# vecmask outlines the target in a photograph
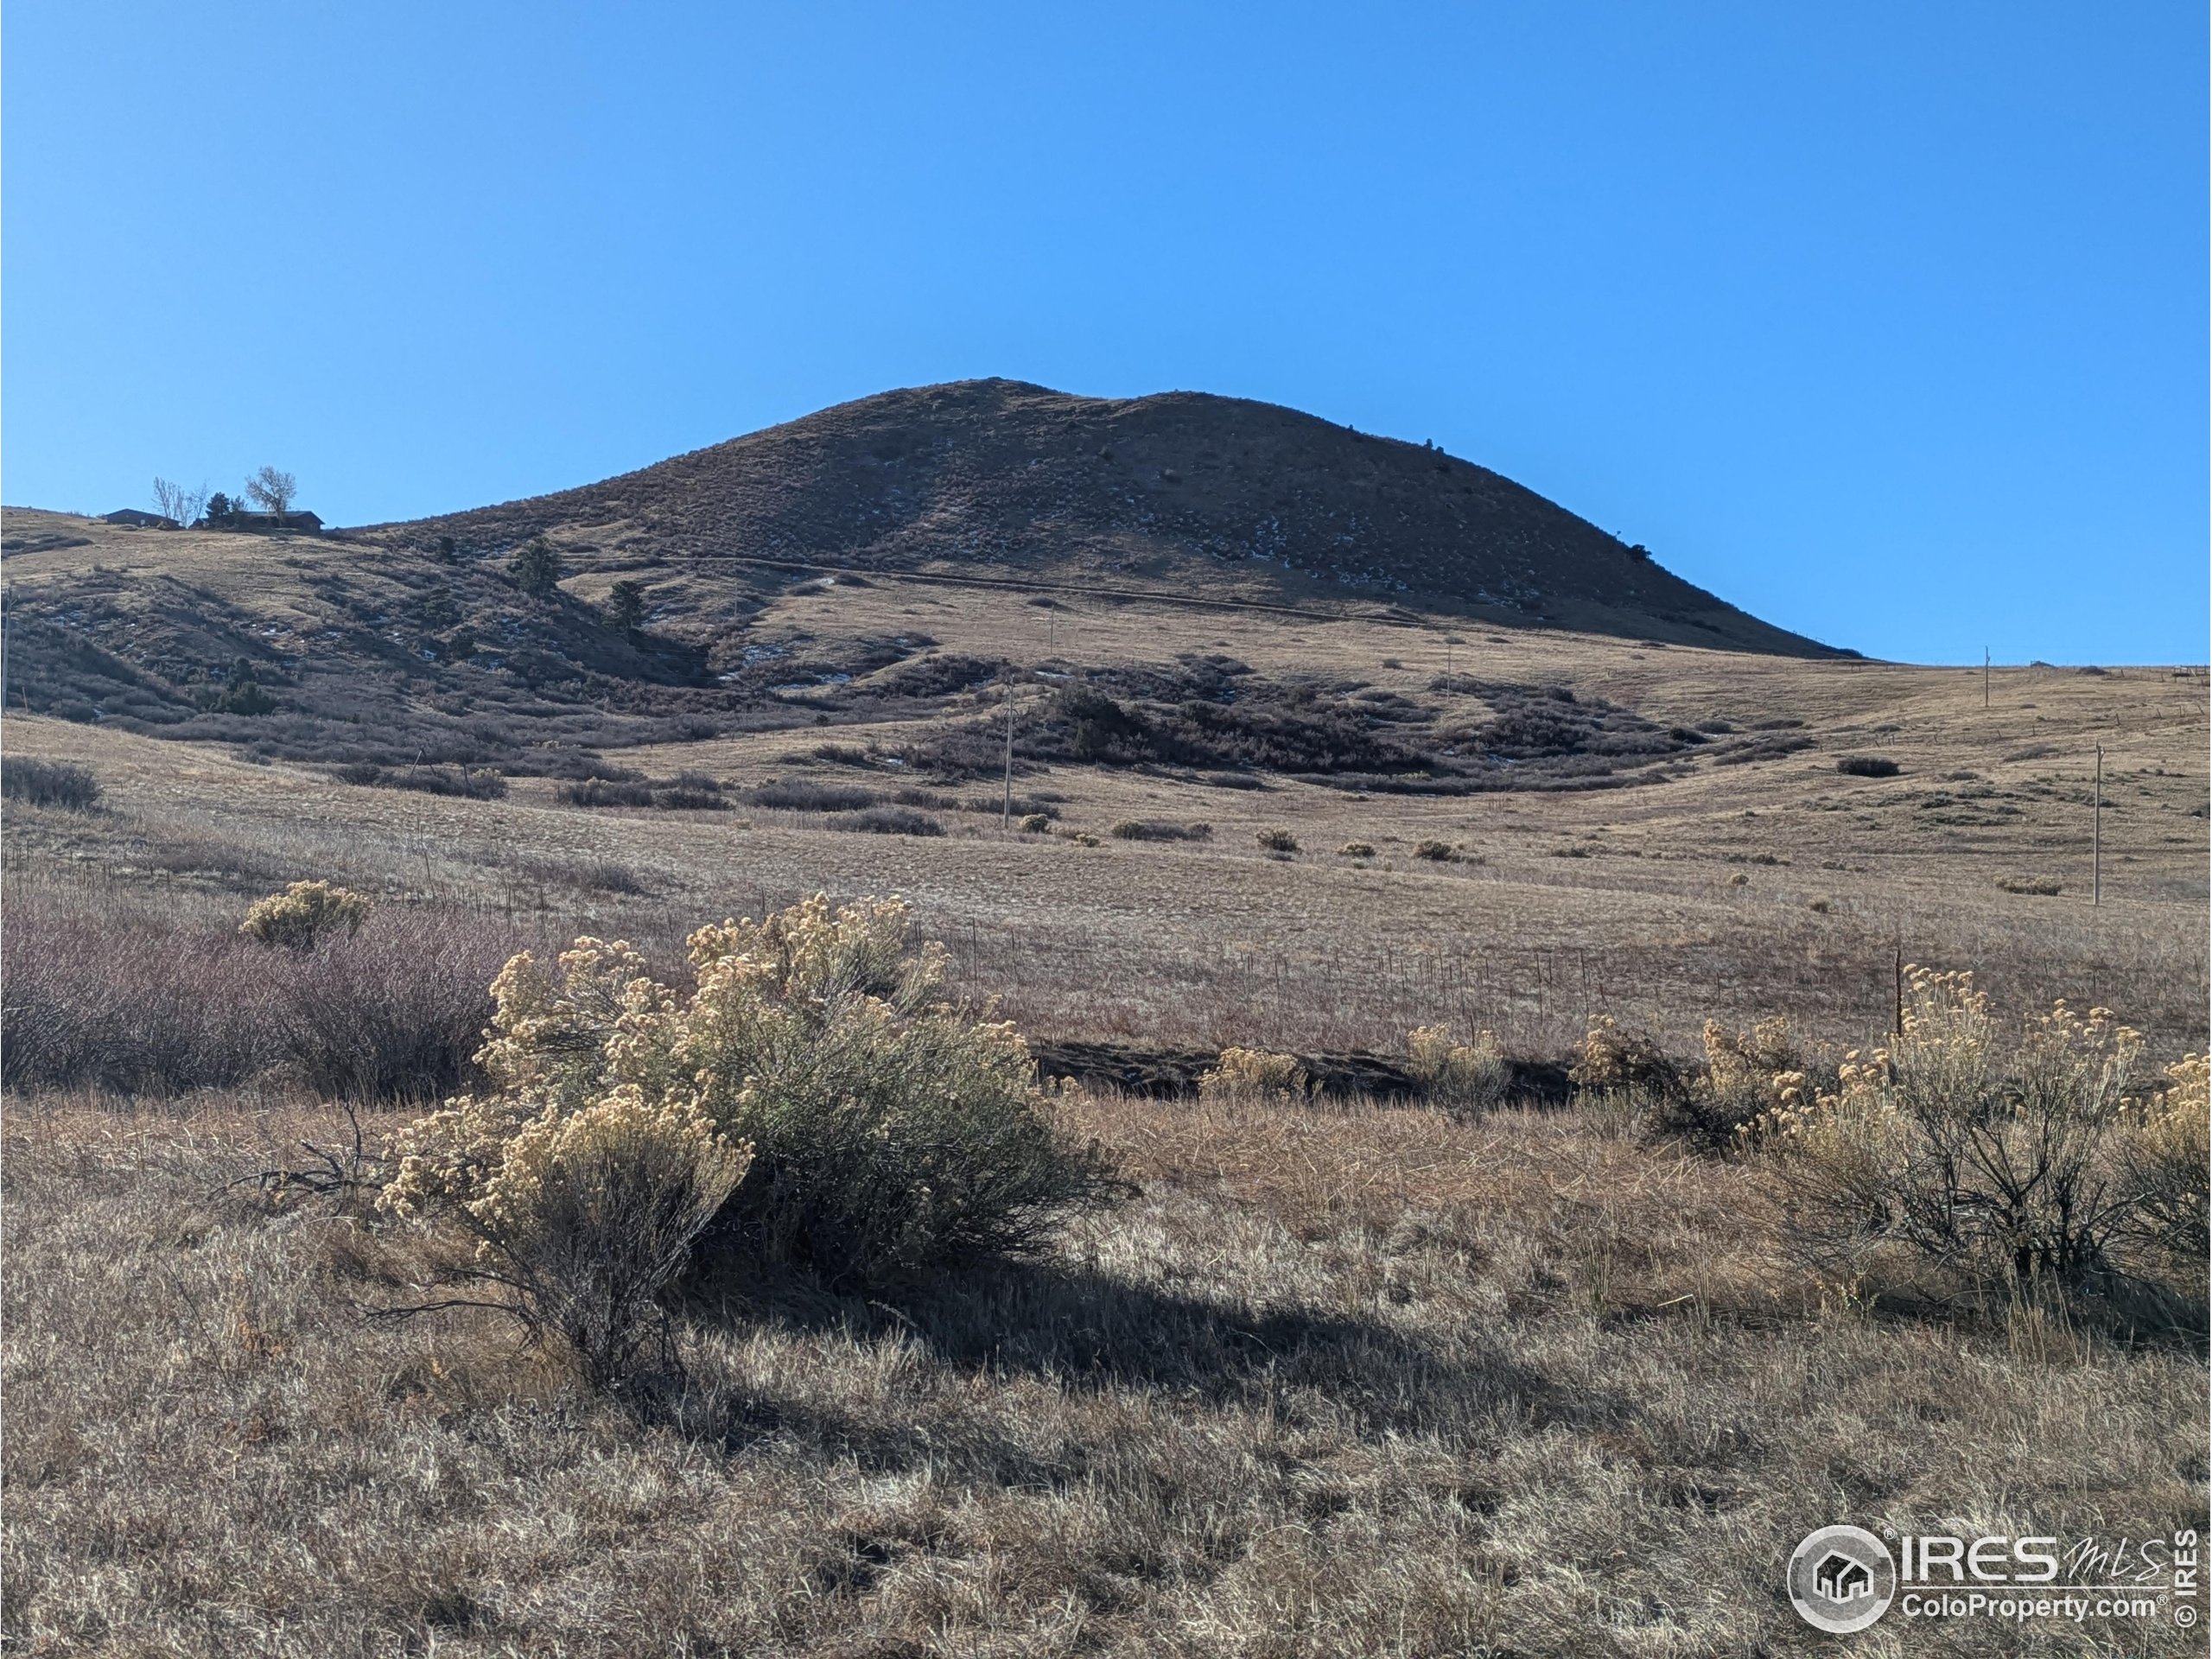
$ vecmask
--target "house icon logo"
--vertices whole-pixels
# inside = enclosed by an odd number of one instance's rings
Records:
[[[1823,1559],[1814,1574],[1816,1589],[1836,1603],[1848,1603],[1872,1592],[1872,1574],[1865,1565],[1840,1551],[1833,1551]]]
[[[1874,1624],[1887,1609],[1896,1592],[1897,1581],[1894,1562],[1881,1539],[1855,1526],[1840,1525],[1820,1529],[1802,1541],[1791,1556],[1787,1571],[1787,1587],[1792,1605],[1808,1623],[1822,1630],[1845,1635],[1864,1630]]]

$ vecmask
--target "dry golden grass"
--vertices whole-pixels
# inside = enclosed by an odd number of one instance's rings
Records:
[[[2203,1361],[2026,1322],[1974,1331],[1822,1306],[1784,1266],[1747,1168],[1649,1141],[1606,1116],[1071,1096],[1063,1115],[1119,1152],[1142,1196],[1070,1230],[1048,1257],[866,1302],[785,1283],[727,1283],[692,1301],[681,1328],[692,1389],[641,1415],[594,1400],[485,1316],[374,1330],[359,1317],[425,1274],[420,1241],[305,1206],[272,1216],[223,1186],[327,1123],[325,1108],[225,1095],[133,1114],[83,1100],[12,1099],[4,1120],[5,1524],[0,1634],[24,1652],[837,1654],[1683,1655],[1826,1652],[1782,1600],[1779,1565],[1798,1536],[1829,1521],[2145,1536],[2204,1522]],[[1444,671],[1605,697],[1658,725],[1792,721],[1812,748],[1588,795],[1365,796],[1277,779],[1240,791],[1141,771],[1055,766],[1016,782],[1058,797],[1055,836],[945,808],[941,839],[833,833],[812,813],[585,810],[532,777],[495,802],[406,794],[99,727],[7,715],[7,751],[90,765],[105,792],[93,813],[8,804],[7,894],[232,931],[251,899],[298,879],[340,880],[377,899],[370,929],[423,901],[531,938],[629,937],[662,960],[702,918],[760,913],[810,894],[903,893],[952,953],[956,981],[1039,1037],[1128,1037],[1208,1047],[1398,1049],[1416,1026],[1494,1031],[1515,1055],[1560,1058],[1600,1013],[1694,1052],[1700,1024],[1786,1014],[1809,1039],[1855,1042],[1890,1023],[1895,957],[1968,969],[2009,1008],[2107,1003],[2145,1028],[2158,1059],[2206,1047],[2206,689],[2201,674],[1999,670],[1986,712],[1978,672],[1750,657],[1361,613],[1308,619],[1067,595],[1048,613],[1009,594],[892,581],[782,593],[749,626],[825,639],[926,632],[949,651],[1103,668],[1224,651],[1266,675],[1331,674],[1473,717]],[[11,513],[10,534],[85,534],[83,545],[10,554],[18,582],[156,569],[290,627],[302,559],[346,558],[341,545],[121,532]],[[911,739],[916,725],[817,727],[795,709],[790,726],[621,755],[651,773],[849,780],[816,747]],[[2202,1651],[2160,1628],[2070,1634],[1901,1627],[1893,1618],[1856,1643],[1867,1654]],[[2088,904],[2091,746],[2106,748],[2105,904]],[[1206,842],[1113,839],[1113,823],[1210,823]],[[1896,778],[1840,774],[1842,755],[1894,758]],[[1306,850],[1271,856],[1255,836],[1275,826]]]
[[[401,1295],[418,1246],[310,1205],[272,1216],[222,1188],[287,1141],[331,1128],[315,1109],[203,1099],[175,1114],[128,1115],[71,1101],[12,1102],[6,1140],[6,1637],[27,1653],[622,1654],[1742,1655],[1827,1651],[1782,1600],[1780,1563],[1797,1536],[1840,1516],[1915,1531],[1942,1522],[2140,1536],[2202,1522],[2204,1375],[2195,1358],[2041,1332],[1967,1333],[1819,1310],[1770,1276],[1763,1216],[1737,1166],[1653,1152],[1603,1121],[1503,1115],[1468,1124],[1418,1110],[1204,1108],[1077,1097],[1069,1125],[1109,1140],[1142,1180],[1141,1198],[1072,1232],[1049,1258],[870,1304],[771,1285],[727,1287],[683,1320],[690,1392],[642,1417],[597,1402],[480,1316],[373,1329],[355,1311]],[[1891,1620],[1859,1642],[1868,1653],[2079,1653],[2085,1633],[1903,1628]],[[2196,1652],[2164,1627],[2093,1633],[2114,1652]]]
[[[1226,790],[1137,772],[1059,766],[1019,781],[1062,796],[1060,828],[1097,834],[1102,845],[1001,829],[996,813],[944,812],[944,838],[831,834],[818,814],[588,811],[563,804],[550,780],[521,779],[505,801],[467,801],[343,785],[302,771],[49,720],[8,717],[10,749],[92,764],[112,810],[89,817],[29,808],[9,814],[11,868],[232,890],[310,876],[549,917],[595,931],[677,931],[702,915],[761,911],[813,892],[903,893],[953,950],[963,983],[1047,1035],[1150,1037],[1208,1046],[1390,1046],[1417,1023],[1488,1026],[1519,1052],[1563,1052],[1592,1014],[1610,1011],[1694,1046],[1699,1021],[1789,1013],[1818,1033],[1850,1041],[1889,1017],[1895,948],[1916,961],[1974,969],[2005,1002],[2028,1007],[2056,996],[2123,1007],[2175,1053],[2204,1041],[2207,818],[2204,683],[2166,671],[2001,671],[1986,714],[1977,674],[1877,664],[1789,661],[1531,633],[1467,636],[1452,660],[1504,680],[1568,683],[1660,721],[1798,719],[1816,748],[1643,787],[1586,793],[1369,798],[1277,779],[1263,791]],[[1427,701],[1444,653],[1437,632],[1090,604],[1055,615],[1053,646],[1070,663],[1168,662],[1180,650],[1228,649],[1262,671],[1351,672]],[[885,583],[831,599],[787,596],[767,616],[836,604],[809,626],[869,633],[925,624],[949,648],[1010,649],[1045,621],[1005,597]],[[654,774],[699,768],[742,785],[797,774],[851,782],[849,771],[813,759],[822,730],[800,726],[625,754]],[[2088,904],[2089,781],[2095,742],[2106,746],[2105,902]],[[1112,840],[1117,821],[1208,821],[1206,842]],[[1905,766],[1893,779],[1839,774],[1836,755],[1878,747]],[[581,891],[560,875],[611,863],[645,893]],[[904,739],[912,727],[839,726],[839,743]],[[1254,838],[1284,826],[1312,853],[1274,858]],[[1480,858],[1447,864],[1414,856],[1423,840],[1449,841]],[[2057,896],[2003,890],[2025,873],[2061,883]],[[1327,855],[1351,840],[1376,847],[1374,861]]]

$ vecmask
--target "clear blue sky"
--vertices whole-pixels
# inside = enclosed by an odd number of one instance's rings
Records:
[[[995,373],[1104,396],[1190,388],[1262,398],[1446,448],[1516,477],[1767,619],[1876,654],[1921,660],[2202,660],[2208,656],[2206,12],[2200,3],[1209,5],[138,4],[17,0],[6,10],[0,106],[5,500],[85,511],[148,504],[152,474],[228,488],[264,461],[296,472],[306,504],[339,523],[414,517],[582,483],[882,388]]]

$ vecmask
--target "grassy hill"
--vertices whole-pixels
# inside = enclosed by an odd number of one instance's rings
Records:
[[[1465,791],[1615,783],[1685,758],[1708,738],[1485,673],[1445,638],[1454,629],[1577,634],[1816,660],[1847,656],[1744,614],[1511,480],[1425,447],[1357,434],[1271,405],[1192,394],[1100,401],[995,380],[886,393],[578,490],[434,519],[312,536],[143,530],[23,508],[7,512],[10,707],[150,735],[234,743],[260,759],[355,766],[458,766],[516,775],[610,776],[616,750],[802,724],[931,721],[976,685],[1038,673],[1066,693],[1049,728],[1025,737],[1026,759],[1230,767]],[[1412,656],[1440,656],[1464,707],[1368,695],[1341,676],[1252,672],[1250,663],[1201,646],[1147,667],[1067,658],[1052,619],[1100,602],[1166,613],[1195,641],[1237,614],[1285,626],[1361,622],[1402,632]],[[993,620],[980,641],[950,646],[916,607],[855,605],[870,586],[904,596],[973,594]],[[509,568],[514,550],[537,537],[555,548],[564,574],[552,593],[526,594]],[[924,738],[912,760],[959,774],[976,759],[957,739]],[[642,590],[643,626],[615,626],[608,598],[620,580]]]
[[[440,535],[493,550],[545,533],[585,564],[702,575],[740,559],[804,565],[1271,602],[1398,605],[1510,625],[1534,625],[1788,654],[1830,655],[1827,647],[1765,624],[1663,570],[1642,553],[1507,478],[1430,447],[1342,429],[1291,409],[1183,391],[1125,400],[1075,397],[1000,378],[884,392],[579,489],[365,533],[391,546],[429,547]]]

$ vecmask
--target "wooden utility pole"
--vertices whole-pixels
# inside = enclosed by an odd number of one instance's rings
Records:
[[[2095,747],[2095,764],[2093,800],[2093,908],[2101,906],[2101,745]]]
[[[1990,652],[1986,646],[1985,652],[1985,708],[1986,711],[1991,706],[1990,688]]]
[[[1014,711],[1012,699],[1012,683],[1010,677],[1006,685],[1005,696],[1006,711],[1004,791],[1002,804],[1002,830],[1010,828],[1014,720]]]

